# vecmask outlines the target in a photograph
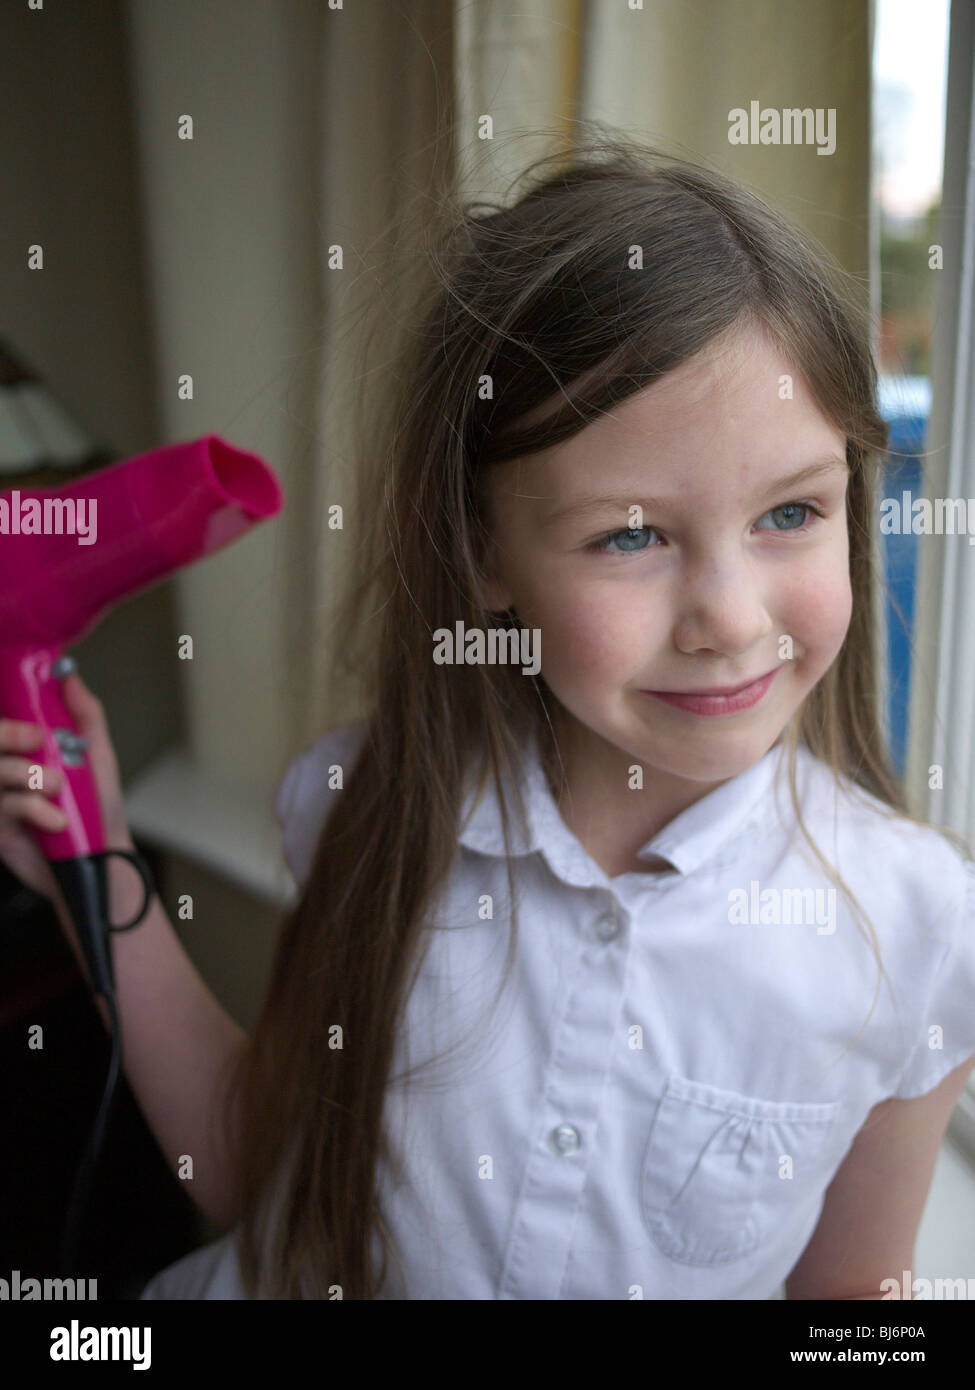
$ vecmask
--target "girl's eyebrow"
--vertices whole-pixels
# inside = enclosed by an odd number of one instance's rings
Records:
[[[572,519],[592,511],[609,509],[627,511],[636,504],[647,511],[663,509],[671,505],[666,499],[646,497],[638,498],[585,494],[544,517],[540,524],[545,527],[567,519]],[[840,470],[848,472],[847,459],[832,455],[813,461],[794,473],[776,480],[755,496],[757,502],[813,479]]]

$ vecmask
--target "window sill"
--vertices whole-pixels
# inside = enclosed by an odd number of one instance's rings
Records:
[[[271,799],[250,787],[220,781],[201,769],[183,748],[177,746],[155,761],[124,789],[125,807],[131,834],[146,844],[199,863],[278,907],[290,902],[296,885],[283,856],[280,827],[273,813]]]

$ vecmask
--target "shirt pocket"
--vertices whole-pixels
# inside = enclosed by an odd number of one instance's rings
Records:
[[[670,1258],[691,1265],[723,1264],[740,1258],[756,1248],[801,1199],[824,1190],[831,1175],[832,1146],[827,1144],[839,1102],[798,1103],[758,1099],[670,1074],[656,1112],[641,1170],[641,1207],[655,1244]],[[792,1177],[779,1176],[782,1156],[792,1159]]]

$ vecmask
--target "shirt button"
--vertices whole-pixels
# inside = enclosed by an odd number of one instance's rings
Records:
[[[612,941],[620,932],[620,923],[615,913],[610,910],[597,918],[594,924],[594,931],[601,941]]]
[[[578,1150],[581,1145],[581,1138],[577,1130],[567,1123],[562,1123],[550,1132],[550,1138],[556,1149],[563,1154],[569,1154]]]

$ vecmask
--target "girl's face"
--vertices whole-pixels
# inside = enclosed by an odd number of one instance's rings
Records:
[[[541,673],[562,708],[569,744],[615,769],[640,761],[662,788],[684,782],[716,784],[750,767],[772,747],[807,694],[827,671],[841,648],[851,616],[847,526],[845,437],[823,416],[794,366],[761,331],[737,329],[557,447],[496,466],[488,473],[488,518],[494,544],[484,596],[492,612],[513,607],[524,627],[540,629]],[[775,672],[762,698],[748,708],[712,713],[692,712],[647,692],[691,692],[739,686]],[[825,463],[827,468],[798,481],[791,476]]]

